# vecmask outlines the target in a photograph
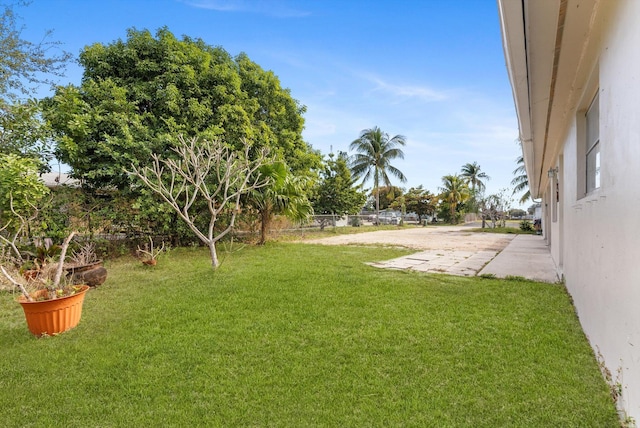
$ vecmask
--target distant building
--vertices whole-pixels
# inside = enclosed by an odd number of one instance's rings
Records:
[[[76,179],[71,178],[68,174],[64,173],[44,173],[40,175],[40,177],[47,187],[51,188],[59,186],[64,185],[72,187],[80,187],[80,181]]]
[[[634,420],[640,420],[640,215],[640,0],[498,0],[506,64],[513,91],[525,163],[532,197],[542,199],[542,230],[558,269],[573,299],[581,324],[595,352],[600,354],[614,378],[620,369],[622,399],[619,404]]]

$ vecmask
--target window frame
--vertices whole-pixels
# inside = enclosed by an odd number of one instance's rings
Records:
[[[585,137],[583,142],[585,151],[583,160],[585,168],[585,196],[594,192],[601,187],[601,170],[600,123],[600,114],[599,91],[596,92],[585,112],[584,121],[585,119]]]

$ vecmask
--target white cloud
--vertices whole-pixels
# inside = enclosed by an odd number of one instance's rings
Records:
[[[403,85],[390,83],[378,77],[369,75],[364,77],[376,86],[372,91],[388,93],[393,97],[402,99],[411,98],[416,98],[420,100],[430,102],[447,100],[450,97],[444,92],[435,90],[427,86]]]
[[[321,138],[327,136],[334,135],[337,129],[335,124],[328,120],[317,119],[313,117],[305,121],[305,135],[307,139],[314,139]]]
[[[295,8],[288,5],[286,1],[282,0],[189,0],[182,1],[188,5],[196,8],[212,10],[223,12],[235,12],[254,13],[281,18],[297,18],[309,16],[310,12]]]
[[[435,87],[418,79],[364,71],[364,67],[352,64],[321,51],[310,56],[303,52],[287,51],[285,53],[271,52],[270,57],[288,65],[294,71],[282,82],[295,82],[292,94],[306,107],[304,138],[324,154],[348,149],[349,143],[355,139],[363,129],[377,126],[392,135],[401,134],[407,137],[407,145],[403,150],[406,157],[393,163],[408,177],[407,183],[394,183],[407,188],[422,185],[433,192],[437,192],[443,175],[459,173],[462,165],[468,162],[478,162],[486,173],[493,178],[487,182],[487,195],[509,186],[519,149],[515,141],[518,134],[511,105],[504,106],[495,92],[482,89],[478,90],[462,86]],[[304,75],[304,79],[296,80],[296,73]]]
[[[312,144],[315,149],[320,149],[324,154],[329,153],[332,148],[335,151],[346,151],[350,142],[357,138],[361,130],[366,128],[372,126],[368,118],[362,116],[359,111],[351,110],[340,105],[325,103],[323,99],[319,102],[308,105],[308,109],[305,115],[305,127],[303,134],[305,140]]]

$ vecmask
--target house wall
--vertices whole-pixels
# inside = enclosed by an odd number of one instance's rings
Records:
[[[553,222],[552,204],[554,183],[548,187],[544,199],[545,218],[549,219],[547,230],[552,256],[564,275],[567,288],[572,296],[583,328],[596,353],[601,354],[615,380],[619,368],[623,390],[623,404],[628,415],[640,421],[640,74],[640,0],[619,0],[615,13],[608,15],[597,57],[587,60],[593,71],[589,83],[584,81],[582,99],[567,126],[563,147],[559,158],[560,202],[557,222]],[[581,116],[593,95],[593,88],[599,88],[600,106],[601,187],[585,197],[581,174],[585,174],[579,147],[583,136]]]

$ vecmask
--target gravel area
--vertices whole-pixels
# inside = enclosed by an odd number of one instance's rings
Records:
[[[307,243],[314,243],[326,245],[365,245],[378,244],[404,247],[419,250],[477,251],[493,251],[500,252],[516,235],[506,234],[480,233],[468,231],[469,226],[428,226],[424,227],[369,232],[347,235],[342,235],[305,241]]]

